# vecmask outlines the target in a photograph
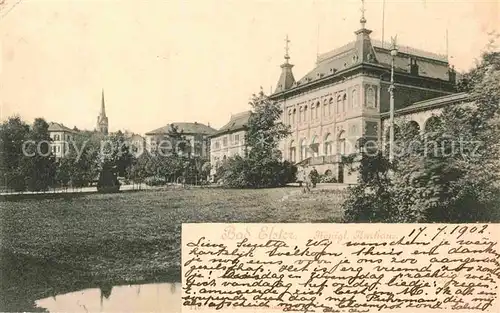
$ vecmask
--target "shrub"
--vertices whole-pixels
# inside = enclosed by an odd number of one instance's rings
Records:
[[[100,173],[97,185],[97,191],[106,193],[109,192],[118,192],[120,187],[120,183],[118,180],[116,173],[115,173],[108,167],[106,166],[105,165]]]
[[[332,175],[321,175],[320,178],[320,182],[323,183],[337,183],[337,178]]]

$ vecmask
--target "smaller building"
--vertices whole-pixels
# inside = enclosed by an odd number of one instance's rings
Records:
[[[172,143],[170,136],[170,131],[172,126],[176,127],[178,132],[184,137],[189,144],[191,156],[206,158],[209,159],[210,153],[209,136],[213,135],[216,131],[214,128],[204,124],[196,122],[192,123],[180,122],[172,123],[146,133],[145,135],[146,139],[146,148],[149,152],[153,153],[161,151],[168,153],[168,150],[172,148],[167,145]]]
[[[244,153],[246,145],[245,139],[246,131],[249,119],[252,113],[251,111],[246,111],[231,116],[230,121],[216,132],[210,137],[210,144],[211,148],[210,153],[211,175],[215,174],[216,170],[226,158],[238,155],[242,156]]]
[[[74,137],[77,131],[73,130],[60,123],[50,122],[48,130],[49,134],[52,141],[51,145],[52,153],[55,155],[56,159],[64,156],[69,150],[70,144]]]
[[[145,151],[146,143],[146,138],[138,134],[127,132],[125,132],[124,136],[132,154],[136,155],[137,157]]]

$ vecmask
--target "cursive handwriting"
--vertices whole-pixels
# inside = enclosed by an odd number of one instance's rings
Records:
[[[500,232],[500,226],[491,224],[479,225],[384,225],[383,231],[375,224],[346,225],[338,224],[293,225],[281,224],[266,225],[260,224],[245,224],[224,226],[221,230],[206,230],[202,227],[214,227],[209,224],[188,225],[193,228],[183,233],[182,263],[183,267],[183,290],[182,303],[185,308],[198,309],[204,307],[216,310],[242,309],[247,308],[264,312],[334,312],[345,313],[405,310],[409,312],[427,312],[431,310],[450,312],[494,311],[499,305],[497,300],[500,277],[500,255],[497,242]],[[368,233],[377,236],[360,236],[359,228]],[[343,234],[336,237],[323,234]],[[202,233],[206,236],[195,236]]]

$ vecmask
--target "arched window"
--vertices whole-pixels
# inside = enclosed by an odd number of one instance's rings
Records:
[[[333,154],[332,145],[332,137],[329,133],[325,136],[324,141],[324,155],[331,155]]]
[[[358,93],[356,89],[355,88],[352,92],[352,106],[353,108],[357,108],[358,106]]]
[[[328,101],[326,98],[323,102],[323,117],[327,117],[328,115],[329,108],[328,105]]]
[[[289,125],[292,125],[292,110],[289,110],[288,113],[288,121]]]
[[[345,131],[341,131],[338,137],[338,147],[337,151],[338,151],[340,155],[344,155],[347,153],[346,148],[346,142],[345,135]]]
[[[298,117],[298,122],[300,123],[302,119],[302,113],[304,109],[302,108],[304,107],[300,107]]]
[[[441,124],[441,120],[436,116],[432,116],[425,122],[424,127],[424,132],[434,132],[438,130]]]
[[[304,137],[301,141],[300,146],[300,159],[302,160],[306,159],[307,155],[307,142],[305,138]]]
[[[315,116],[315,110],[316,112],[315,108],[315,105],[313,104],[311,104],[311,120],[314,120]]]
[[[404,129],[404,135],[408,137],[409,138],[413,138],[419,135],[420,133],[420,128],[419,124],[415,121],[414,122],[413,120],[406,123]]]
[[[347,103],[347,94],[344,93],[343,97],[342,98],[342,111],[345,112],[346,112],[347,106],[346,107]]]
[[[330,98],[329,101],[328,110],[328,114],[330,117],[333,113],[333,102],[334,102],[333,98]]]
[[[340,93],[337,97],[337,101],[336,110],[337,114],[341,113],[342,112],[341,108],[342,102],[342,96]]]
[[[319,100],[316,104],[315,117],[317,119],[319,118],[320,104]]]
[[[310,147],[312,152],[312,156],[317,157],[319,154],[319,143],[317,139],[317,136],[314,136],[311,142],[311,143]]]
[[[292,124],[295,124],[296,116],[296,108],[294,108],[292,114]]]
[[[307,121],[307,106],[308,105],[304,106],[303,116],[303,120],[304,122]]]
[[[289,149],[289,159],[291,162],[295,162],[296,160],[296,150],[295,143],[293,140],[290,142]]]

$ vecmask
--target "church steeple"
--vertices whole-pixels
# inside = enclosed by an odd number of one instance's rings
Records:
[[[106,135],[108,134],[108,117],[106,116],[105,109],[105,103],[104,92],[102,88],[101,103],[101,107],[99,116],[97,118],[97,125],[96,130]]]
[[[292,86],[295,82],[295,79],[293,75],[292,69],[294,65],[289,63],[290,56],[289,55],[289,45],[290,41],[287,35],[285,39],[285,54],[284,56],[285,62],[281,65],[282,71],[275,90],[275,93],[284,91],[292,87]]]
[[[366,28],[366,23],[367,21],[365,17],[365,1],[361,0],[361,10],[360,8],[361,13],[360,24],[361,28],[355,31],[356,37],[356,45],[357,55],[353,56],[353,61],[358,62],[376,62],[374,49],[371,43],[370,35],[372,32],[372,30]]]
[[[101,103],[101,105],[100,116],[105,117],[106,117],[105,108],[104,92],[102,88]]]

